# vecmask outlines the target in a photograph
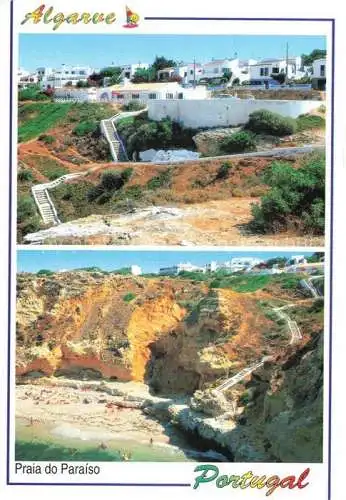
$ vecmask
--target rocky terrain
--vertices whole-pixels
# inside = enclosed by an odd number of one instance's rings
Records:
[[[323,371],[323,301],[310,299],[299,285],[299,278],[273,278],[253,292],[237,291],[231,288],[215,288],[216,284],[175,278],[148,278],[81,270],[42,275],[18,274],[16,369],[19,384],[57,387],[64,386],[80,390],[84,387],[111,395],[107,400],[112,405],[140,410],[150,418],[172,422],[192,436],[201,438],[234,461],[317,461],[321,459]],[[296,302],[294,319],[302,326],[302,338],[298,344],[291,345],[287,325],[273,315],[272,307]],[[42,404],[47,395],[29,387],[20,391],[19,416],[42,414]],[[49,389],[49,400],[53,404],[58,404],[62,421],[72,423],[74,418],[61,398],[83,405],[83,398]],[[220,383],[265,356],[266,362],[250,375],[223,393],[216,390]],[[101,397],[90,393],[91,416]],[[46,416],[56,418],[53,408]],[[102,426],[101,409],[96,413]]]

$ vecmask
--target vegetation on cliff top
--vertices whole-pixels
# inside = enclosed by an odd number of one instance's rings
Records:
[[[290,229],[311,234],[323,234],[325,225],[325,154],[312,154],[304,161],[299,169],[293,169],[289,163],[274,162],[264,175],[264,182],[270,186],[270,191],[262,197],[260,205],[255,204],[252,209],[253,219],[251,226],[254,230],[265,232],[273,232]]]

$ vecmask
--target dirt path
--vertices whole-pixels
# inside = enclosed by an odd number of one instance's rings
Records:
[[[259,200],[255,198],[231,198],[227,200],[221,200],[170,208],[166,207],[151,207],[138,211],[133,214],[117,215],[95,215],[69,222],[26,236],[26,242],[56,243],[77,244],[82,242],[87,244],[176,245],[184,246],[195,245],[233,245],[314,246],[320,246],[324,244],[323,237],[297,236],[291,233],[280,233],[272,235],[257,235],[249,234],[246,225],[251,219],[251,204]]]

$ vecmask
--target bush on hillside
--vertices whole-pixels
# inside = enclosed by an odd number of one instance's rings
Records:
[[[292,118],[283,116],[277,113],[273,113],[273,112],[262,109],[254,112],[250,114],[249,119],[245,127],[246,129],[250,130],[255,133],[268,134],[276,136],[283,136],[290,135],[296,132],[297,128],[296,121]]]
[[[42,173],[51,181],[52,181],[69,173],[69,171],[66,167],[59,165],[55,166],[50,166],[45,169],[42,169]]]
[[[220,146],[221,151],[226,154],[240,153],[243,152],[256,151],[256,143],[254,135],[246,131],[241,131],[232,134],[232,135],[224,137],[221,141]]]
[[[128,303],[135,299],[136,295],[134,293],[130,292],[126,294],[123,297],[124,302]]]
[[[49,135],[45,134],[41,134],[38,139],[46,144],[52,144],[56,140],[54,136]]]
[[[171,183],[171,170],[167,169],[167,170],[161,172],[156,176],[153,177],[148,181],[147,186],[148,189],[169,188]]]
[[[23,182],[27,181],[31,181],[35,178],[34,177],[32,173],[31,170],[27,169],[22,169],[18,171],[17,177],[18,181],[22,181]]]
[[[323,154],[309,156],[298,169],[293,168],[289,163],[274,162],[264,175],[264,182],[270,186],[270,191],[261,198],[261,203],[252,206],[253,221],[251,225],[253,229],[263,232],[271,232],[292,227],[311,234],[323,234],[325,218],[325,159]]]
[[[38,277],[39,276],[50,276],[54,274],[55,273],[50,270],[46,269],[42,269],[37,272]]]
[[[129,103],[123,106],[123,109],[126,111],[137,111],[142,110],[146,108],[146,105],[141,102],[135,101],[130,101]]]
[[[126,168],[125,170],[121,172],[121,176],[125,183],[128,182],[131,177],[133,173],[133,168]]]
[[[87,194],[87,198],[88,202],[92,203],[93,202],[100,196],[104,193],[104,187],[101,185],[95,185],[97,186],[93,186],[88,190]]]
[[[108,191],[112,191],[120,189],[124,184],[124,180],[121,174],[117,171],[115,171],[109,170],[104,172],[101,177],[101,181],[100,183],[103,188]]]
[[[217,180],[221,180],[225,179],[229,177],[232,165],[230,162],[225,162],[221,164],[217,172],[216,177]]]
[[[29,219],[19,226],[18,227],[18,241],[21,241],[22,236],[39,231],[41,228],[41,220],[39,216],[35,215]]]
[[[144,114],[136,117],[131,117],[120,120],[117,124],[117,129],[126,146],[129,156],[136,151],[142,151],[153,148],[154,149],[180,148],[195,149],[193,137],[198,131],[190,128],[185,128],[180,124],[168,118],[163,119],[157,122],[150,120]]]
[[[24,221],[26,219],[35,215],[36,215],[36,208],[35,203],[31,196],[29,195],[23,195],[18,197],[17,210],[17,219],[19,223]]]
[[[311,129],[316,128],[325,128],[325,118],[317,115],[314,115],[304,114],[299,116],[296,120],[297,124],[297,127],[299,131]]]
[[[36,84],[25,89],[19,91],[18,94],[18,101],[27,101],[25,100],[35,101],[48,100],[51,98],[41,91],[41,89]]]
[[[96,122],[85,121],[80,123],[73,129],[73,133],[78,136],[83,136],[94,133],[98,130],[99,124]]]

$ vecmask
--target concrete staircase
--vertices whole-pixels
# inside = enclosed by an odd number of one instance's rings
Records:
[[[317,298],[322,297],[322,296],[319,291],[313,284],[313,280],[316,279],[320,279],[324,277],[323,275],[317,275],[319,276],[314,276],[309,279],[305,280],[301,280],[301,285],[308,290],[313,298]]]
[[[256,362],[253,364],[245,368],[239,372],[235,375],[225,381],[219,386],[215,389],[220,392],[227,390],[238,383],[247,376],[260,367],[264,364],[265,360],[266,359],[262,359],[261,361]]]
[[[119,113],[110,118],[101,121],[101,130],[103,134],[107,140],[109,144],[112,156],[114,162],[125,162],[129,161],[126,149],[117,131],[115,124],[118,120],[125,118],[137,116],[147,111],[148,108],[139,111],[129,112],[125,112]]]
[[[43,221],[44,225],[56,225],[61,223],[58,217],[56,209],[49,195],[49,190],[54,188],[67,180],[78,177],[86,173],[76,173],[74,174],[68,174],[60,177],[49,183],[39,184],[32,187],[31,191],[39,212]]]

